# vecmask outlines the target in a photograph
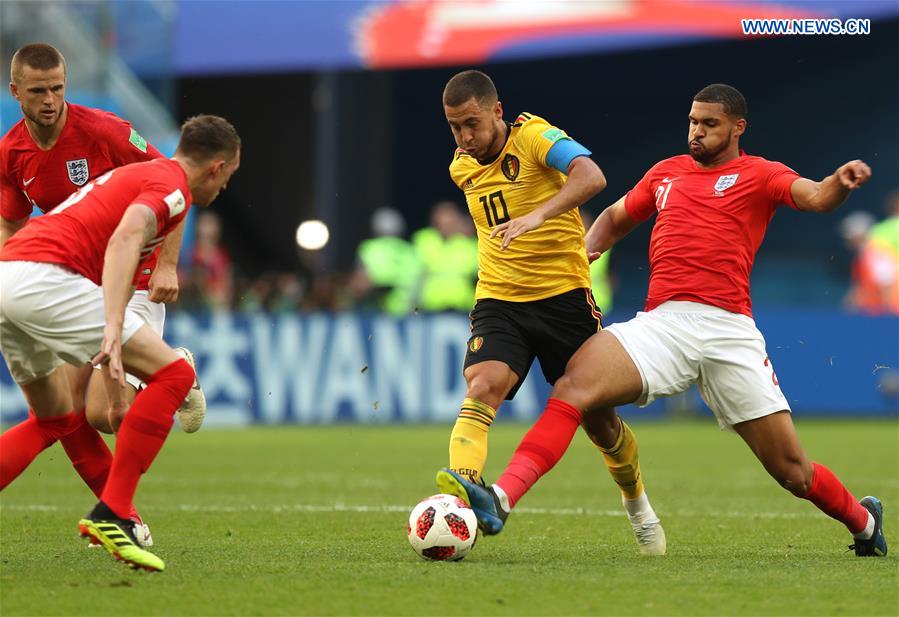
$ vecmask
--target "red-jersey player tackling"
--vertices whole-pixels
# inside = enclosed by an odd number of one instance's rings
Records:
[[[0,453],[6,473],[20,473],[43,449],[72,431],[79,423],[62,364],[108,363],[108,377],[124,387],[124,368],[146,382],[146,387],[130,407],[119,428],[114,458],[98,504],[78,525],[81,533],[130,565],[151,570],[165,569],[162,560],[137,545],[129,511],[140,476],[146,472],[168,435],[174,414],[191,388],[195,378],[194,369],[128,306],[137,266],[182,222],[191,203],[209,206],[239,166],[240,141],[234,128],[224,119],[213,116],[197,116],[184,123],[180,143],[172,159],[158,159],[117,168],[92,181],[45,216],[31,222],[0,249],[0,348],[12,376],[21,387],[34,416],[0,435]]]
[[[846,525],[855,538],[854,549],[858,556],[886,555],[887,547],[882,530],[882,505],[874,496],[857,501],[828,468],[808,460],[799,442],[786,401],[765,350],[765,343],[752,318],[748,283],[754,257],[778,203],[804,211],[827,212],[837,208],[872,175],[868,166],[859,160],[847,162],[819,183],[803,178],[785,165],[742,153],[737,142],[746,129],[746,101],[735,88],[714,83],[697,93],[690,112],[689,155],[674,156],[653,166],[632,190],[602,214],[587,233],[587,250],[594,257],[607,250],[641,222],[658,213],[650,244],[651,275],[645,310],[628,322],[612,325],[585,342],[569,363],[564,376],[557,382],[543,415],[523,440],[503,475],[488,489],[456,477],[457,492],[472,503],[483,527],[495,534],[501,530],[509,511],[545,471],[534,475],[529,450],[537,446],[552,447],[559,458],[567,448],[581,418],[597,407],[634,403],[645,406],[658,397],[682,392],[695,383],[722,427],[740,434],[769,473],[785,488]],[[571,417],[566,431],[548,432],[546,419],[561,416]]]

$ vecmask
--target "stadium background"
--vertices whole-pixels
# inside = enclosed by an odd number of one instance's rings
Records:
[[[124,2],[3,2],[0,6],[4,82],[11,53],[23,43],[41,40],[57,45],[69,59],[69,101],[109,108],[130,120],[160,149],[172,151],[180,121],[197,112],[218,113],[234,121],[244,140],[242,168],[213,207],[222,225],[221,247],[230,255],[234,291],[225,302],[210,302],[189,285],[194,216],[184,244],[185,301],[168,309],[167,338],[193,348],[210,405],[209,426],[291,422],[452,422],[465,389],[460,370],[468,328],[465,313],[430,313],[413,309],[404,318],[373,312],[347,294],[360,242],[371,235],[369,221],[376,208],[393,207],[404,215],[407,233],[426,226],[432,205],[443,199],[462,201],[446,172],[454,145],[439,103],[443,83],[460,68],[482,67],[495,79],[509,119],[522,110],[545,116],[591,148],[610,186],[586,207],[595,214],[628,190],[655,161],[684,151],[689,100],[704,84],[719,81],[740,87],[750,103],[749,129],[742,143],[748,152],[783,161],[805,176],[819,179],[847,160],[860,157],[873,167],[874,179],[834,216],[816,216],[780,210],[759,253],[752,282],[756,318],[788,399],[798,415],[897,416],[899,325],[896,317],[860,315],[844,306],[852,256],[840,236],[840,220],[859,210],[881,220],[887,195],[899,186],[899,86],[895,64],[899,44],[899,5],[890,1],[597,2],[204,2],[159,0]],[[740,17],[867,17],[873,20],[871,35],[746,38],[738,32]],[[614,251],[615,305],[606,323],[627,319],[640,308],[647,280],[646,252],[651,225],[638,229]],[[696,391],[640,409],[624,409],[627,418],[667,418],[705,413]],[[536,370],[503,414],[530,421],[540,409],[549,390]],[[295,231],[302,220],[321,219],[330,229],[330,240],[321,250],[298,249]],[[24,402],[4,369],[0,378],[0,419],[7,424],[25,416]],[[21,115],[5,90],[0,101],[0,128],[4,133]]]
[[[370,221],[377,208],[394,207],[406,218],[406,237],[426,225],[435,202],[461,197],[446,175],[453,144],[439,101],[444,81],[461,67],[482,67],[495,78],[509,118],[523,109],[547,117],[591,148],[610,186],[586,207],[595,214],[619,197],[657,160],[684,151],[690,97],[708,82],[731,82],[747,95],[750,112],[746,151],[783,161],[813,179],[856,157],[871,163],[875,176],[840,212],[825,217],[780,210],[759,253],[752,283],[756,314],[809,456],[830,466],[856,495],[875,494],[884,502],[888,543],[899,547],[897,416],[899,319],[866,315],[844,305],[853,256],[844,243],[842,222],[850,213],[882,220],[886,196],[899,185],[899,5],[893,0],[700,0],[308,2],[158,0],[53,2],[0,0],[0,79],[7,80],[9,55],[21,44],[43,40],[60,47],[69,61],[69,100],[115,110],[161,149],[172,151],[179,122],[200,111],[232,118],[244,140],[242,167],[207,217],[192,216],[182,256],[182,299],[168,311],[167,339],[193,348],[210,406],[207,427],[191,436],[174,429],[137,493],[138,506],[151,523],[164,574],[133,573],[76,539],[75,522],[94,502],[58,445],[46,450],[0,497],[0,612],[4,615],[432,615],[897,615],[899,574],[895,559],[855,559],[842,526],[782,490],[734,435],[723,437],[694,392],[639,409],[620,410],[639,436],[641,467],[669,540],[666,558],[641,557],[615,490],[592,444],[580,435],[557,466],[522,502],[501,537],[483,539],[462,563],[422,563],[403,538],[411,506],[433,491],[433,473],[446,462],[447,436],[464,390],[460,368],[468,328],[465,313],[373,312],[371,298],[357,294],[357,245],[371,234]],[[870,36],[746,38],[737,31],[740,18],[798,15],[871,18]],[[640,308],[647,281],[648,224],[626,239],[611,255],[615,304],[606,321],[626,320]],[[496,478],[549,391],[536,370],[492,429],[485,478]],[[6,426],[24,417],[23,399],[0,368],[0,422]],[[298,249],[296,227],[311,218],[327,222],[331,240],[319,251]],[[0,95],[0,130],[5,132],[22,114],[4,90]]]

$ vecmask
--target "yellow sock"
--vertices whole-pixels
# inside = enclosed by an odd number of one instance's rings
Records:
[[[475,482],[479,480],[487,458],[488,432],[497,412],[487,404],[467,397],[462,403],[460,413],[452,431],[449,450],[450,460],[449,466],[451,470],[468,477]]]
[[[599,447],[607,467],[614,480],[618,485],[625,498],[632,499],[640,497],[644,490],[642,475],[640,470],[638,444],[634,434],[624,421],[620,420],[621,429],[615,444],[609,449]]]

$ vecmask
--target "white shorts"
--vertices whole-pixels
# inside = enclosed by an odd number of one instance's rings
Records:
[[[683,392],[694,383],[698,384],[701,396],[714,413],[722,428],[789,409],[766,351],[764,338],[750,317],[700,303],[677,301],[669,301],[649,312],[641,312],[629,321],[610,325],[604,329],[616,336],[637,366],[643,381],[643,394],[637,404],[644,407],[657,398]]]
[[[134,313],[147,325],[162,338],[163,337],[165,317],[166,313],[164,304],[149,301],[149,292],[145,290],[137,290],[133,295],[127,306],[127,310]],[[144,385],[140,379],[126,372],[126,381],[138,390]]]
[[[54,264],[19,261],[0,262],[0,348],[13,379],[21,385],[49,375],[64,362],[78,365],[89,362],[99,350],[102,342],[105,322],[102,289],[86,278]],[[135,313],[126,309],[121,342],[125,342],[145,324]]]

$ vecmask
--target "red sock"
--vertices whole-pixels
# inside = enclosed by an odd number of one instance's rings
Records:
[[[514,505],[537,481],[541,477],[550,471],[566,451],[581,422],[581,412],[564,401],[550,398],[542,415],[521,441],[506,469],[496,483],[509,497],[510,507]]]
[[[78,474],[95,495],[99,498],[105,485],[112,462],[112,454],[100,434],[87,421],[82,410],[77,428],[67,435],[61,438],[60,442]]]
[[[827,515],[843,523],[851,533],[855,534],[865,529],[868,520],[869,512],[864,508],[827,467],[812,462],[814,469],[812,484],[808,493],[804,498],[810,501]]]
[[[140,476],[147,471],[167,438],[172,425],[174,413],[186,397],[194,381],[194,372],[186,360],[180,359],[156,372],[147,382],[147,386],[130,408],[118,431],[113,464],[101,500],[119,517],[128,518]]]
[[[37,455],[56,441],[78,427],[78,421],[84,417],[74,411],[62,416],[39,419],[29,410],[29,418],[0,435],[0,491],[7,486],[27,468]]]

